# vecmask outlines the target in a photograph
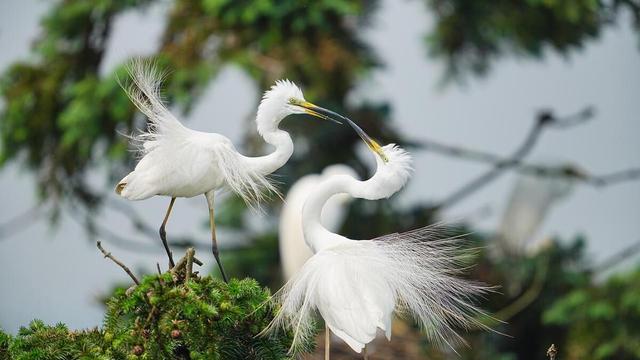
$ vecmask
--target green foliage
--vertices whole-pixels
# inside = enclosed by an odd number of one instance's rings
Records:
[[[623,359],[640,358],[640,301],[640,267],[634,271],[621,275],[615,275],[604,284],[588,286],[573,291],[556,301],[544,314],[544,321],[549,324],[565,326],[568,330],[567,344],[561,354],[563,359],[608,359],[612,358]]]
[[[11,336],[2,331],[1,327],[0,329],[0,360],[8,360],[10,359],[8,351],[9,345],[11,341]]]
[[[71,331],[63,324],[48,326],[36,319],[27,327],[23,327],[14,339],[0,331],[0,360],[105,359],[291,359],[288,351],[292,341],[292,333],[282,333],[262,336],[258,335],[270,323],[275,311],[269,302],[271,294],[252,279],[232,280],[227,284],[211,277],[196,277],[186,282],[170,272],[160,275],[145,277],[139,286],[128,289],[118,289],[108,301],[104,324],[101,329]],[[313,343],[306,343],[297,351],[313,350]]]
[[[113,358],[105,355],[105,343],[101,331],[97,329],[78,331],[71,331],[63,324],[58,324],[54,326],[45,325],[41,320],[35,320],[26,327],[22,327],[19,331],[18,335],[11,341],[6,359],[19,360],[62,359],[100,359],[107,360]]]
[[[636,28],[640,26],[640,4],[631,0],[621,0],[610,2],[595,0],[566,1],[560,0],[436,0],[426,0],[436,15],[436,26],[428,38],[432,53],[448,60],[450,75],[459,76],[463,72],[470,71],[481,74],[487,71],[492,61],[499,57],[512,54],[538,58],[542,56],[545,50],[552,49],[562,54],[567,54],[573,50],[582,48],[586,43],[598,37],[605,26],[611,25],[622,10],[629,10],[634,14]]]
[[[137,345],[145,349],[142,358],[149,359],[167,358],[185,356],[192,359],[234,359],[246,357],[260,359],[278,359],[287,358],[287,352],[291,344],[291,339],[288,335],[268,337],[257,336],[269,323],[273,316],[273,309],[268,305],[269,291],[260,287],[257,282],[251,279],[239,280],[234,279],[228,284],[209,277],[197,278],[179,286],[170,286],[173,281],[171,274],[164,275],[147,277],[132,291],[121,290],[108,302],[105,320],[105,336],[109,338],[114,349],[123,352],[131,352]]]

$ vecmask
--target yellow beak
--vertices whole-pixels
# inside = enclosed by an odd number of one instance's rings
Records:
[[[356,132],[369,148],[376,154],[386,163],[388,162],[388,158],[384,152],[381,146],[374,140],[365,132],[359,126],[349,119],[345,117],[344,119]]]
[[[303,101],[293,98],[289,100],[289,104],[303,108],[304,112],[308,114],[319,118],[341,124],[343,123],[335,118],[342,118],[344,117],[330,110],[321,107],[307,101]]]
[[[368,147],[386,163],[388,159],[380,145],[367,134],[356,124],[348,118],[332,111],[318,106],[307,101],[303,101],[291,98],[289,102],[293,105],[303,108],[306,113],[320,118],[342,124],[342,122],[337,119],[347,122],[356,132]]]

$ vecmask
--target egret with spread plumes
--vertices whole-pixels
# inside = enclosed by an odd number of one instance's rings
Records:
[[[352,126],[375,155],[378,170],[370,179],[363,181],[344,175],[333,176],[321,182],[307,199],[302,215],[302,223],[305,241],[314,253],[298,273],[274,296],[281,309],[265,333],[282,327],[294,332],[294,346],[313,333],[313,314],[317,311],[324,320],[328,334],[332,332],[348,344],[350,348],[359,353],[374,339],[379,328],[390,340],[393,312],[405,312],[413,316],[433,342],[453,347],[454,341],[463,339],[457,334],[458,328],[482,326],[476,318],[483,313],[473,304],[473,298],[488,290],[484,286],[459,278],[467,253],[461,249],[459,238],[444,238],[438,226],[423,227],[409,232],[389,234],[370,240],[355,241],[327,230],[320,222],[322,209],[328,199],[337,194],[345,193],[356,198],[375,200],[390,197],[405,185],[412,173],[412,161],[409,153],[392,143],[382,147],[350,120],[342,118]],[[325,351],[328,359],[328,346]]]
[[[293,152],[293,143],[289,134],[279,128],[280,122],[289,115],[306,113],[322,119],[338,122],[336,114],[306,101],[301,90],[293,83],[287,80],[279,80],[265,93],[259,106],[256,118],[257,131],[267,143],[275,147],[275,151],[265,156],[249,157],[240,154],[229,139],[220,134],[195,131],[184,126],[165,106],[160,95],[162,77],[153,64],[139,60],[131,62],[128,68],[132,81],[131,86],[123,87],[134,104],[148,119],[148,129],[132,137],[139,146],[141,157],[134,170],[122,179],[116,186],[116,193],[129,200],[141,200],[157,195],[169,196],[171,199],[159,232],[171,267],[175,265],[167,242],[165,228],[176,198],[181,197],[187,198],[204,194],[208,203],[213,255],[226,282],[227,278],[219,257],[214,216],[214,199],[215,191],[224,187],[228,188],[241,197],[251,206],[257,206],[268,194],[278,192],[267,176],[286,164]]]

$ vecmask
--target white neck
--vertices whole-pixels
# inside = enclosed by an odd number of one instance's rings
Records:
[[[293,153],[294,148],[292,140],[289,133],[278,128],[275,121],[272,121],[274,125],[267,128],[258,127],[258,132],[268,144],[275,146],[275,151],[265,156],[253,157],[247,157],[246,160],[251,168],[262,174],[270,174],[276,171],[286,163]]]
[[[366,181],[361,181],[347,175],[336,175],[320,183],[309,196],[304,204],[302,218],[302,224],[305,241],[307,244],[315,253],[325,248],[336,245],[347,239],[339,235],[332,233],[321,224],[321,216],[323,207],[330,198],[335,195],[345,193],[355,198],[362,198],[372,200],[381,198],[375,194],[375,184],[372,182],[373,178]]]

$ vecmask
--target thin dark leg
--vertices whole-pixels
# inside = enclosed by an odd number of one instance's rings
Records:
[[[217,242],[215,221],[214,210],[214,203],[213,199],[214,197],[213,192],[205,194],[207,199],[209,207],[209,213],[211,233],[212,245],[212,252],[216,261],[224,281],[228,284],[228,279],[219,257],[219,252]]]
[[[176,198],[172,196],[170,203],[163,221],[159,231],[160,236],[164,247],[169,259],[169,269],[172,269],[175,265],[174,261],[172,257],[172,253],[170,249],[166,238],[166,234],[165,227],[173,207]]]

